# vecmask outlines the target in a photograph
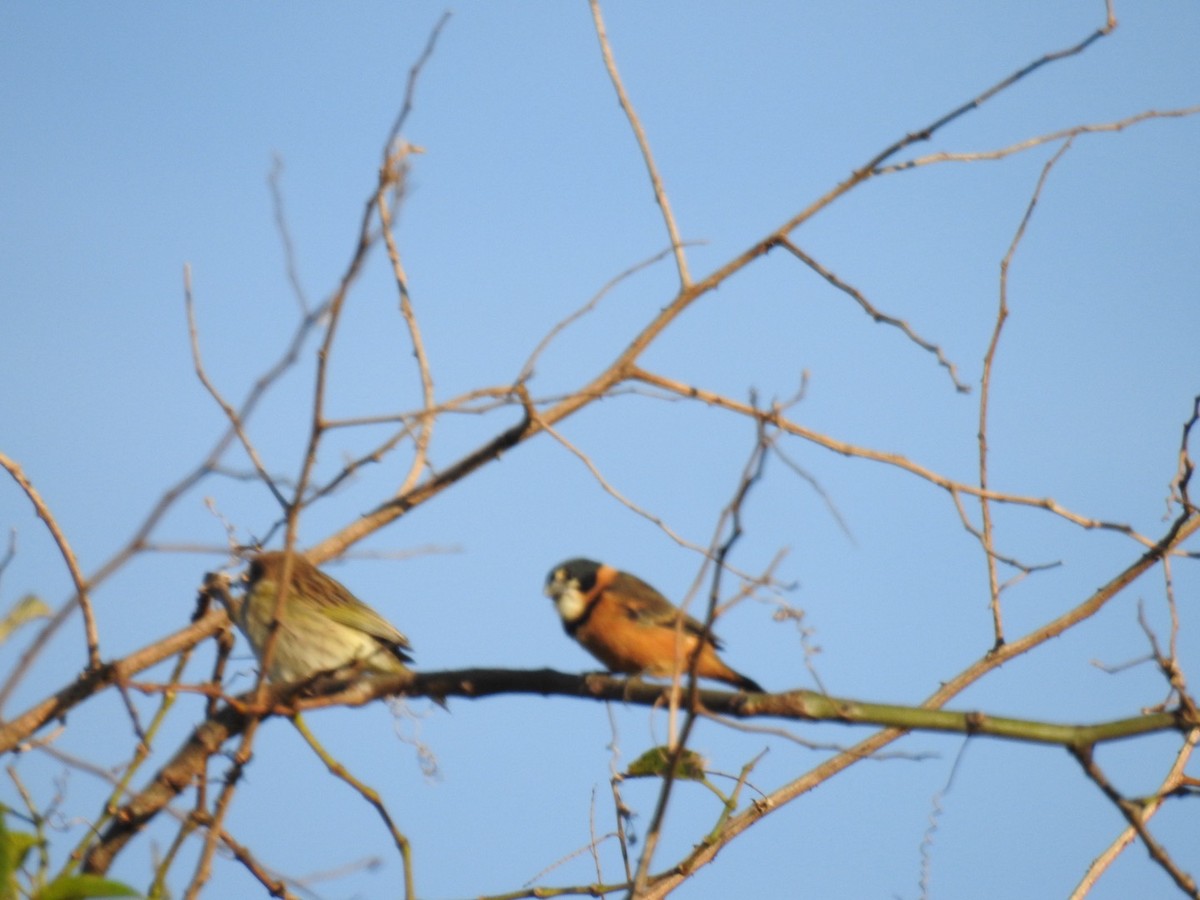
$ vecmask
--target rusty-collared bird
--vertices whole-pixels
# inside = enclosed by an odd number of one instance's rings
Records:
[[[703,625],[670,603],[662,594],[637,577],[589,559],[575,558],[555,566],[547,576],[545,592],[554,601],[566,632],[613,672],[670,678],[676,670],[686,672],[692,656],[698,652],[696,672],[701,677],[722,681],[747,692],[765,692],[757,682],[727,666],[717,655],[722,643],[710,632],[705,636]]]

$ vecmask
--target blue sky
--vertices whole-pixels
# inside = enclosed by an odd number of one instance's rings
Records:
[[[8,4],[0,9],[0,157],[1,451],[18,460],[49,503],[89,573],[122,545],[166,487],[203,458],[224,420],[191,371],[181,275],[191,265],[204,362],[223,392],[237,400],[285,346],[297,315],[266,180],[277,160],[301,280],[311,303],[328,296],[344,268],[408,74],[442,9],[430,5]],[[668,244],[639,155],[603,69],[586,4],[458,5],[423,76],[405,136],[419,146],[397,232],[440,399],[513,380],[542,335],[615,276]],[[1103,4],[1023,4],[1004,11],[958,3],[762,4],[612,4],[604,9],[615,56],[651,143],[698,277],[746,249],[876,153],[1043,54],[1076,43],[1103,22]],[[992,485],[1159,536],[1183,423],[1200,388],[1199,117],[1081,137],[1052,172],[1009,275],[1010,314],[995,367],[990,431]],[[946,351],[975,392],[960,396],[934,360],[779,250],[744,270],[676,321],[641,361],[649,370],[735,397],[786,398],[809,376],[795,420],[841,440],[900,454],[959,480],[975,478],[979,377],[997,306],[999,266],[1053,146],[997,161],[935,165],[875,179],[797,231],[798,245]],[[916,704],[989,647],[985,561],[943,492],[900,471],[786,439],[783,449],[824,487],[849,525],[848,539],[810,486],[774,460],[750,501],[735,564],[755,572],[787,548],[779,573],[821,652],[814,664],[831,693]],[[540,585],[551,564],[582,553],[628,569],[680,600],[701,560],[609,497],[578,460],[543,435],[367,540],[362,551],[439,550],[399,561],[352,560],[329,570],[411,636],[420,666],[596,667],[562,632]],[[602,706],[559,699],[501,698],[396,718],[383,708],[323,713],[311,722],[348,766],[379,789],[414,844],[419,895],[442,899],[515,889],[561,859],[544,884],[586,883],[596,877],[586,846],[594,789],[596,830],[611,830],[609,718]],[[863,763],[759,824],[676,894],[682,898],[919,896],[920,840],[962,742],[917,734],[893,749],[935,757]],[[976,741],[966,749],[933,839],[931,897],[1065,896],[1122,822],[1061,750]],[[985,151],[1053,130],[1200,103],[1195,4],[1118,5],[1119,29],[1081,56],[1045,68],[910,153]],[[595,404],[560,428],[620,491],[691,541],[706,544],[754,439],[746,421],[698,405],[627,394]],[[268,722],[229,826],[268,864],[295,877],[375,856],[385,864],[319,886],[320,897],[393,896],[399,868],[371,811],[323,773],[284,722]],[[1165,630],[1162,576],[1151,573],[1087,625],[996,673],[951,704],[1014,716],[1088,721],[1132,715],[1166,696],[1149,666],[1109,675],[1096,668],[1145,655],[1136,602]],[[1006,626],[1017,637],[1071,607],[1141,554],[1137,543],[1025,508],[995,509],[999,549],[1028,562],[1064,561],[1005,594]],[[419,386],[383,255],[377,252],[350,299],[331,368],[330,407],[339,416],[392,413],[419,406]],[[141,555],[96,593],[103,652],[114,658],[183,625],[213,553]],[[627,280],[542,355],[530,391],[547,398],[584,385],[672,298],[678,282],[668,261]],[[773,689],[814,686],[797,633],[767,599],[742,604],[719,623],[731,663]],[[278,512],[261,484],[212,479],[180,501],[153,536],[160,543],[221,546],[225,532],[206,500],[247,539],[265,533]],[[70,583],[50,540],[15,485],[0,486],[0,526],[17,529],[19,553],[0,580],[0,607],[29,591],[61,603]],[[315,343],[248,426],[271,471],[296,473],[306,436]],[[821,751],[703,724],[695,744],[725,773],[770,747],[752,780],[769,791],[821,761]],[[403,454],[374,467],[301,521],[301,544],[317,543],[389,494],[406,469]],[[132,741],[116,697],[77,709],[57,746],[109,766],[122,762]],[[1178,743],[1158,737],[1103,750],[1101,760],[1130,794],[1151,791]],[[70,623],[9,704],[13,712],[70,680],[83,657],[79,623]],[[717,814],[710,794],[683,785],[669,815],[660,864],[684,853]],[[442,420],[431,459],[443,467],[514,421],[512,410]],[[1170,884],[1135,845],[1090,896],[1170,896]],[[1174,804],[1152,826],[1185,867],[1200,871],[1189,805]],[[1174,565],[1184,668],[1198,660],[1194,562]],[[612,709],[625,764],[651,744],[664,726],[641,708]],[[326,477],[385,433],[367,429],[332,434],[319,461]],[[67,817],[93,816],[104,794],[90,775],[70,773],[64,792]],[[63,766],[33,753],[17,763],[34,794],[48,803]],[[227,859],[216,869],[212,896],[252,896],[257,888]],[[151,850],[144,840],[114,873],[141,887]],[[656,794],[639,782],[625,787],[644,833]],[[156,763],[180,742],[192,718],[180,713],[158,740]],[[438,759],[439,775],[426,778],[406,737],[416,731]],[[818,742],[850,742],[851,732],[833,727],[793,729]],[[602,847],[605,878],[618,879],[616,846]],[[0,647],[5,673],[24,640]]]

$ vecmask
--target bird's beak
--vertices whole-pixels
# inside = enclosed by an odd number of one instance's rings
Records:
[[[238,615],[241,605],[241,600],[230,593],[230,579],[224,572],[211,572],[206,574],[203,586],[203,591],[223,605],[234,616]]]

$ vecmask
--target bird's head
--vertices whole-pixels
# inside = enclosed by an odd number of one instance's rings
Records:
[[[561,563],[553,568],[547,576],[544,593],[553,600],[560,615],[565,623],[576,621],[584,613],[586,606],[586,597],[595,587],[601,564],[585,558],[574,558]]]

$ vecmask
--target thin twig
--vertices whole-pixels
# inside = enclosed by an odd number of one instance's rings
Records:
[[[4,453],[0,452],[0,467],[5,469],[31,502],[38,517],[44,522],[65,562],[74,586],[77,604],[83,615],[87,655],[87,670],[94,672],[101,667],[98,632],[89,594],[89,585],[80,568],[75,553],[53,514],[37,490],[27,477],[19,464]]]
[[[228,627],[230,623],[225,610],[213,610],[200,619],[175,633],[159,639],[118,661],[109,663],[71,682],[15,717],[0,724],[0,754],[12,751],[50,722],[64,717],[68,711],[96,694],[119,683],[125,683],[134,675],[186,649]]]
[[[523,888],[515,891],[498,894],[484,895],[479,896],[476,900],[523,900],[523,898],[536,898],[540,900],[547,898],[568,897],[572,896],[603,897],[610,893],[626,890],[630,887],[630,883],[617,883],[615,884],[597,884],[561,887],[548,887],[540,886]]]
[[[466,415],[478,415],[514,403],[514,391],[510,385],[473,389],[429,409],[411,410],[406,412],[327,419],[325,425],[327,430],[384,424],[399,423],[410,428],[427,412],[437,415],[444,413],[456,413]],[[481,400],[489,401],[485,403],[475,403]]]
[[[678,545],[706,556],[709,552],[699,545],[681,536],[660,517],[641,507],[628,498],[609,482],[590,457],[559,432],[543,422],[539,422],[543,430],[581,461],[602,488],[607,493],[632,512],[652,523]]]
[[[879,168],[875,174],[880,175],[909,170],[917,167],[946,162],[972,162],[999,160],[1046,144],[1070,140],[1081,135],[1101,133],[1118,132],[1139,123],[1150,120],[1187,117],[1200,113],[1200,105],[1162,111],[1148,110],[1114,122],[1079,125],[1032,137],[1005,147],[993,150],[961,153],[941,152],[927,155],[893,165]]]
[[[272,895],[287,900],[295,900],[295,896],[287,890],[283,880],[272,874],[260,863],[246,847],[236,840],[227,831],[221,833],[221,841],[230,851]],[[64,765],[88,774],[115,788],[121,783],[114,773],[86,760],[65,752],[56,747],[44,746],[39,748],[40,752]],[[177,834],[176,842],[180,843],[193,833],[198,822],[187,812],[165,804],[163,810],[181,823],[181,829]],[[127,787],[119,791],[123,797],[131,794]],[[161,879],[156,876],[155,884],[161,888]],[[161,864],[157,869],[165,871]]]
[[[976,486],[950,479],[900,455],[859,446],[835,439],[785,418],[770,410],[763,410],[714,392],[659,375],[634,366],[628,376],[687,398],[769,422],[783,431],[809,441],[841,455],[879,462],[904,470],[950,492],[958,492],[999,502],[1043,509],[1086,529],[1110,530],[1126,535],[1145,547],[1153,547],[1156,542],[1137,532],[1127,524],[1088,518],[1063,507],[1051,498],[1037,498],[981,489]]]
[[[1178,787],[1200,738],[1200,729],[1193,729],[1188,735],[1166,776],[1154,796],[1144,804],[1141,815],[1143,822],[1149,821],[1161,807],[1165,797]],[[1133,826],[1129,826],[1120,833],[1090,865],[1070,895],[1069,900],[1083,900],[1124,849],[1130,845],[1138,835]]]
[[[406,425],[389,437],[374,449],[360,457],[347,461],[339,472],[328,481],[312,490],[303,503],[307,508],[318,500],[333,493],[344,483],[356,474],[358,470],[369,464],[376,464],[382,461],[385,456],[399,445],[404,439],[412,434],[412,426]]]
[[[415,892],[410,843],[407,838],[398,828],[377,791],[358,779],[328,752],[308,727],[306,721],[299,715],[292,717],[292,724],[331,774],[351,787],[376,810],[389,832],[401,857],[405,891],[405,897],[410,900],[416,897]]]
[[[623,282],[639,272],[654,265],[673,252],[673,248],[668,247],[658,253],[631,266],[608,281],[581,307],[557,323],[538,343],[522,367],[516,379],[517,382],[524,382],[533,376],[537,360],[554,338],[575,322],[594,310],[604,297]],[[689,245],[698,242],[688,242]]]
[[[446,10],[440,17],[432,29],[421,54],[410,68],[407,76],[405,93],[402,105],[384,143],[384,155],[385,161],[391,153],[393,144],[400,134],[414,105],[416,87],[422,70],[432,57],[442,31],[449,21],[452,13]]]
[[[681,288],[686,289],[691,283],[683,242],[680,237],[666,192],[660,176],[645,132],[623,85],[606,32],[598,0],[589,0],[595,31],[599,42],[604,64],[620,103],[636,139],[650,178],[656,202],[660,208],[670,241],[678,270]]]
[[[1116,26],[1111,16],[1103,27],[1076,46],[1040,58],[922,129],[909,134],[880,151],[769,234],[697,282],[687,282],[669,304],[659,310],[610,365],[581,388],[541,414],[542,422],[553,425],[608,393],[635,372],[637,359],[684,310],[772,249],[791,232],[862,183],[879,174],[875,169],[915,141],[926,140],[948,123],[973,110],[1046,63],[1078,53]],[[539,427],[510,429],[460,459],[446,472],[430,477],[407,492],[379,506],[310,549],[315,562],[333,556],[425,502],[482,465],[498,458],[500,453],[537,435]],[[1152,542],[1136,534],[1130,526],[1093,523],[1084,527],[1108,527],[1133,536],[1149,547]],[[1061,513],[1054,501],[1037,501],[1033,504]]]
[[[293,501],[285,504],[286,518],[284,541],[285,554],[270,630],[261,650],[260,669],[254,695],[260,706],[267,693],[266,677],[279,634],[278,623],[289,591],[293,552],[296,542],[301,506],[315,469],[319,446],[326,430],[324,409],[329,367],[340,322],[351,287],[357,282],[373,242],[371,224],[378,210],[378,190],[367,200],[360,223],[355,249],[334,293],[327,303],[323,319],[325,332],[317,356],[309,437],[294,490]],[[189,900],[197,895],[210,876],[212,859],[217,845],[217,838],[229,809],[243,768],[248,763],[261,718],[255,716],[247,725],[217,801],[212,819],[196,869],[185,896]],[[385,159],[391,156],[393,144],[411,108],[416,80],[425,62],[432,54],[436,39],[448,18],[444,15],[434,27],[424,52],[410,71],[405,101],[385,147]]]
[[[530,413],[532,406],[526,395],[523,418],[519,422],[505,430],[440,472],[432,475],[403,495],[390,499],[309,549],[306,555],[315,564],[342,553],[349,547],[403,515],[409,510],[429,500],[487,463],[500,458],[505,452],[521,443],[540,430],[533,422]],[[523,393],[523,386],[516,388],[519,395]]]
[[[384,240],[399,298],[400,311],[407,327],[418,368],[423,404],[415,446],[414,456],[408,473],[396,493],[401,494],[413,487],[425,469],[435,418],[431,411],[435,406],[434,385],[429,362],[421,332],[412,304],[407,275],[404,269],[393,229],[393,221],[387,194],[392,193],[398,200],[402,195],[407,168],[407,155],[414,149],[404,142],[394,141],[398,145],[387,157],[381,170],[376,202]]]
[[[672,728],[668,757],[662,776],[662,782],[628,899],[635,900],[645,893],[649,884],[651,862],[658,845],[678,766],[698,717],[698,703],[699,687],[697,675],[700,645],[709,638],[719,604],[721,579],[726,569],[726,559],[743,534],[742,507],[751,489],[762,477],[771,442],[763,422],[757,421],[754,448],[742,472],[733,497],[720,516],[712,550],[705,556],[713,561],[713,573],[703,633],[698,636],[696,652],[692,654],[686,676],[686,690],[682,683],[685,675],[677,669],[672,678],[669,706],[672,726],[684,689],[687,695],[687,715],[677,738]],[[677,652],[682,647],[682,616],[676,626]]]
[[[909,135],[884,151],[870,165],[873,174],[877,175],[900,168],[904,164],[887,168],[880,167],[884,161],[911,144],[930,139],[935,132],[964,115],[977,109],[993,98],[1044,66],[1082,53],[1096,41],[1112,33],[1117,25],[1111,4],[1112,0],[1106,0],[1107,12],[1105,24],[1075,45],[1045,54],[991,86],[980,94],[946,114],[922,130]]]
[[[1026,563],[1012,556],[1000,553],[993,548],[989,551],[984,542],[983,533],[972,524],[962,501],[962,497],[957,489],[951,489],[950,492],[961,523],[966,531],[988,552],[999,562],[1018,570],[1018,574],[1022,577],[1037,572],[1049,570],[1063,565],[1061,559],[1044,563]]]
[[[119,803],[129,792],[129,785],[150,754],[153,741],[175,702],[176,694],[173,688],[178,685],[194,648],[188,648],[179,654],[168,680],[169,690],[164,692],[149,726],[134,747],[132,758],[124,767],[119,779],[114,779],[114,789],[105,800],[100,814],[92,822],[87,832],[69,857],[68,867],[73,867],[82,856],[86,847],[96,832],[106,824]],[[125,685],[120,683],[119,688],[124,689]]]
[[[1200,420],[1200,395],[1193,397],[1193,409],[1190,417],[1183,425],[1176,473],[1170,482],[1167,506],[1169,512],[1172,502],[1177,502],[1185,508],[1193,508],[1188,491],[1190,480],[1195,470],[1195,466],[1189,451],[1191,431]]]
[[[1050,173],[1054,167],[1070,148],[1071,143],[1068,139],[1045,164],[1018,227],[1000,264],[998,308],[994,328],[984,357],[977,431],[979,484],[981,491],[988,491],[988,417],[991,394],[991,377],[1002,331],[1009,313],[1008,296],[1008,273],[1013,258],[1022,240]],[[988,498],[982,495],[979,499],[982,519],[982,543],[985,554],[995,646],[999,646],[1005,641],[1000,600],[1001,588],[998,577],[991,508]]]
[[[213,471],[231,443],[236,439],[236,430],[232,426],[220,435],[204,459],[163,492],[128,541],[91,575],[88,584],[93,590],[124,565],[131,557],[145,548],[154,530],[178,501]],[[245,423],[267,393],[297,362],[300,350],[323,313],[323,304],[298,322],[289,342],[280,356],[255,382],[238,408],[238,419]],[[72,600],[61,607],[25,650],[0,689],[0,713],[15,689],[20,685],[32,664],[76,607]]]
[[[2,579],[4,573],[15,557],[17,552],[17,529],[14,527],[9,530],[9,537],[4,555],[0,560],[0,579]]]
[[[268,181],[272,202],[273,214],[284,252],[285,270],[288,281],[292,288],[302,317],[308,314],[309,303],[299,275],[295,250],[288,223],[281,184],[284,167],[283,157],[275,153]]]
[[[208,376],[202,358],[196,317],[190,264],[184,264],[184,291],[187,322],[193,364],[196,375],[210,395],[221,408],[243,448],[249,457],[260,480],[266,485],[281,507],[286,510],[289,504],[277,487],[272,477],[267,471],[261,458],[245,431],[243,423],[237,411],[224,398]]]
[[[221,835],[224,831],[224,822],[232,803],[237,785],[250,758],[250,750],[262,718],[252,718],[246,726],[238,752],[234,756],[226,775],[213,812],[205,824],[207,828],[203,847],[192,878],[183,894],[184,900],[196,900],[210,878],[212,863]]]
[[[621,794],[620,787],[623,777],[619,764],[621,754],[618,727],[612,704],[606,704],[606,711],[612,735],[608,748],[611,752],[609,759],[609,780],[613,801],[617,836],[620,849],[625,880],[629,884],[633,884],[633,874],[630,858],[630,846],[635,838],[628,833],[627,825],[633,820],[633,812],[625,802]]]
[[[918,882],[920,889],[920,900],[929,900],[930,895],[929,886],[932,864],[932,853],[935,837],[943,810],[942,801],[952,788],[955,777],[964,758],[970,742],[965,740],[960,745],[944,785],[931,798],[932,811],[929,816],[928,823],[919,846],[920,864],[920,877]]]
[[[865,296],[861,291],[843,280],[805,252],[789,238],[784,237],[779,240],[779,244],[837,289],[854,299],[860,306],[875,322],[889,325],[898,329],[919,347],[934,355],[939,365],[945,368],[956,390],[960,393],[969,393],[971,389],[969,385],[959,379],[956,365],[946,357],[940,346],[927,340],[916,333],[906,321],[879,311]]]
[[[1161,867],[1183,892],[1196,900],[1200,900],[1200,894],[1195,881],[1188,873],[1179,868],[1164,848],[1149,832],[1143,805],[1126,799],[1114,787],[1096,763],[1090,746],[1068,748],[1089,778],[1116,807],[1141,839],[1151,857]]]
[[[1169,555],[1177,547],[1200,530],[1200,518],[1184,515],[1177,519],[1150,552],[1144,554],[1080,604],[1019,639],[1013,640],[983,657],[946,682],[921,705],[927,709],[940,709],[951,699],[999,667],[1056,637],[1077,624],[1095,615],[1139,577]],[[754,804],[742,813],[730,819],[719,837],[698,847],[670,871],[657,878],[646,897],[663,898],[699,868],[713,861],[723,847],[757,822],[860,761],[869,758],[908,732],[905,728],[889,727],[875,733],[844,752],[822,763],[774,792],[764,801]]]
[[[271,895],[286,900],[296,900],[296,895],[289,891],[284,880],[276,874],[271,872],[257,860],[247,846],[235,840],[227,831],[222,830],[220,834],[222,843],[227,847],[232,854]]]

